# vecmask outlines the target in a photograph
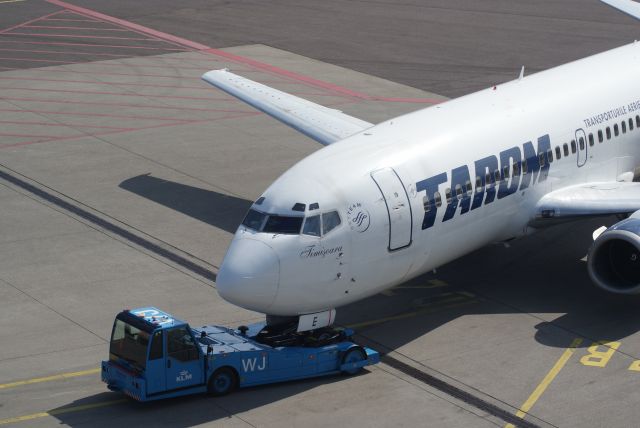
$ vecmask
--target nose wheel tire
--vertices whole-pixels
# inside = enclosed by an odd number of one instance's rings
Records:
[[[236,389],[237,385],[237,377],[235,373],[231,368],[224,367],[215,371],[211,376],[208,383],[208,392],[214,396],[221,396],[226,395]]]
[[[366,352],[359,346],[354,346],[347,350],[342,359],[342,365],[352,363],[356,363],[367,360]],[[354,368],[342,370],[344,374],[350,375],[354,375],[361,371],[363,367],[354,367]]]

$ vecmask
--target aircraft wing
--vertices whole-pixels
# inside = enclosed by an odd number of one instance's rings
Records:
[[[640,5],[638,2],[630,0],[600,0],[604,3],[608,4],[608,5],[617,9],[637,19],[640,19]]]
[[[208,83],[241,100],[293,128],[324,145],[328,145],[362,131],[374,125],[367,122],[345,114],[339,110],[329,108],[283,92],[234,74],[227,69],[208,71],[201,78]]]
[[[588,183],[568,187],[554,191],[542,197],[536,205],[534,218],[531,223],[535,226],[542,226],[550,220],[567,220],[584,217],[632,213],[640,209],[640,183],[634,182],[605,182],[603,183]]]

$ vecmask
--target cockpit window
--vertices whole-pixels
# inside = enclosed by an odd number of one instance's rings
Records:
[[[323,234],[326,234],[332,230],[336,227],[341,223],[340,217],[337,211],[333,211],[322,214]]]
[[[264,220],[267,215],[261,212],[251,209],[250,209],[242,223],[246,227],[258,231],[260,231],[264,222]]]
[[[301,229],[302,223],[304,218],[302,217],[281,216],[275,215],[269,215],[262,232],[270,233],[291,234],[299,234]]]
[[[321,232],[320,221],[320,215],[315,215],[307,218],[305,222],[302,233],[306,235],[316,236],[320,236]]]

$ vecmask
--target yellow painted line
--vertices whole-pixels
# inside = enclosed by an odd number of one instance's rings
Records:
[[[25,1],[27,0],[1,0],[0,3],[0,4],[5,3],[12,3]]]
[[[0,425],[5,425],[13,423],[28,421],[46,417],[92,409],[104,407],[126,402],[129,400],[125,398],[121,399],[90,404],[66,407],[61,408],[48,411],[49,412],[43,412],[26,415],[10,418],[0,420]]]
[[[576,338],[564,352],[552,368],[547,374],[520,408],[516,414],[517,417],[524,418],[525,416],[552,382],[574,353],[577,347],[582,343],[582,339]],[[514,424],[510,424],[505,425],[505,428],[514,428]]]
[[[29,379],[8,383],[0,384],[0,390],[26,385],[39,383],[72,378],[100,373],[101,369],[99,368],[92,369],[81,371],[65,373],[60,374],[46,377],[42,377]]]

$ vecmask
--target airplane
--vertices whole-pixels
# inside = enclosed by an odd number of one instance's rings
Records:
[[[268,323],[298,322],[298,332],[332,324],[338,307],[366,298],[429,271],[491,243],[513,240],[549,226],[578,219],[616,214],[622,219],[612,227],[595,230],[586,266],[594,284],[612,293],[640,294],[640,182],[640,115],[640,43],[634,43],[525,77],[524,68],[515,80],[386,121],[376,125],[238,76],[225,69],[206,72],[201,79],[327,146],[303,159],[283,174],[254,202],[235,234],[217,274],[217,292],[232,304],[266,314]],[[640,20],[640,4],[630,0],[601,0],[606,3]]]

